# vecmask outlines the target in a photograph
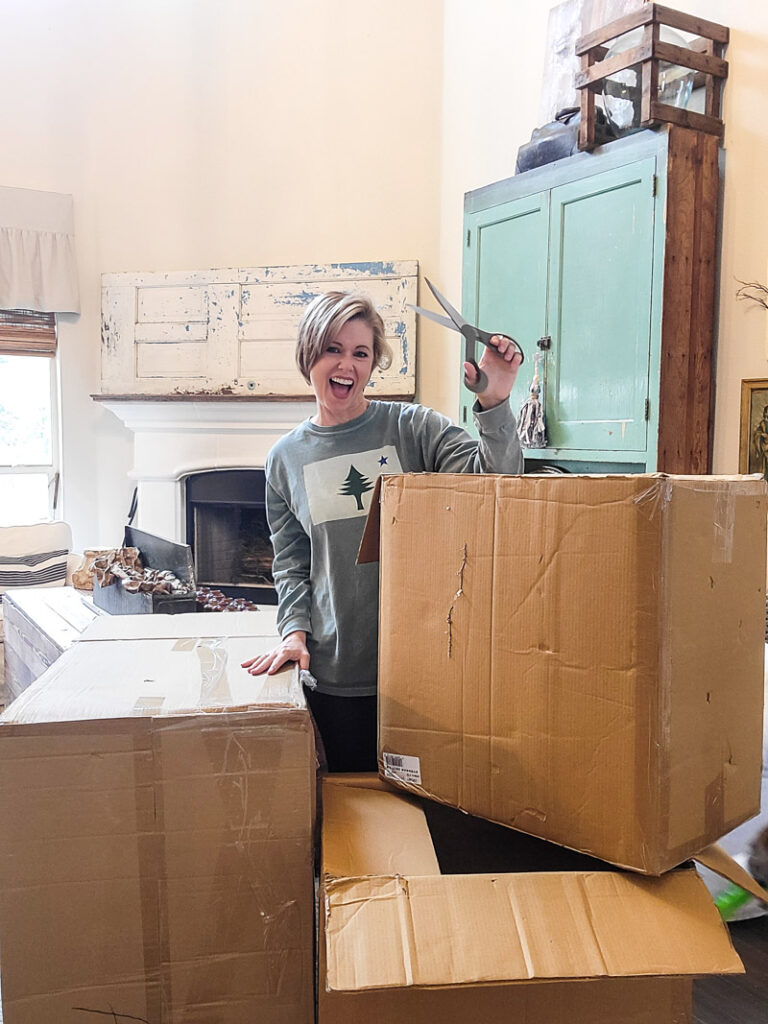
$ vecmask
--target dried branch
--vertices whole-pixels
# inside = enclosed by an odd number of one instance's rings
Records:
[[[736,298],[740,300],[750,300],[755,302],[764,308],[768,310],[768,287],[757,281],[749,282],[744,282],[736,279],[741,286],[736,292]]]

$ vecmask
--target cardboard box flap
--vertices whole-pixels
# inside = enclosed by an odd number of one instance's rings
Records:
[[[695,860],[727,880],[741,887],[763,902],[768,904],[768,891],[759,884],[750,874],[721,847],[717,844],[713,844],[696,854]]]
[[[495,875],[350,878],[326,883],[326,943],[328,988],[337,990],[458,985],[495,982],[647,976],[740,973],[743,969],[704,885],[693,870],[681,870],[658,879],[635,878],[611,873],[547,873]]]
[[[296,666],[290,665],[274,675],[251,676],[240,664],[259,652],[258,641],[252,637],[122,640],[109,643],[77,643],[58,658],[0,717],[2,724],[87,720],[121,717],[146,717],[257,709],[302,708],[306,706]],[[272,644],[272,637],[263,641]]]
[[[279,640],[276,622],[277,607],[267,606],[248,612],[165,614],[101,615],[86,628],[80,637],[81,641],[140,639],[215,638],[220,637],[269,637],[275,646]]]
[[[326,877],[337,878],[364,875],[387,875],[401,873],[418,875],[439,874],[439,865],[421,808],[410,800],[386,791],[373,791],[359,786],[325,785],[323,791],[323,869]]]
[[[373,562],[378,562],[380,557],[380,509],[382,482],[382,477],[380,475],[376,480],[358,553],[357,560],[358,564]]]
[[[742,972],[742,967],[706,887],[692,868],[677,870],[656,879],[614,872],[570,871],[440,875],[424,813],[413,799],[380,788],[337,782],[323,786],[323,883],[328,989],[342,991],[529,981]]]

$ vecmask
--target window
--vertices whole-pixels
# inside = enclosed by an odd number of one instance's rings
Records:
[[[0,525],[31,523],[51,518],[55,510],[59,480],[56,337],[55,314],[16,310],[0,310]]]

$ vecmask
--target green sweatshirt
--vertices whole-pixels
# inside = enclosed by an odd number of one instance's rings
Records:
[[[474,418],[480,437],[479,443],[441,414],[419,405],[373,400],[361,416],[340,426],[320,427],[307,420],[277,442],[266,459],[267,512],[274,552],[273,572],[278,596],[278,627],[282,636],[296,630],[306,631],[311,673],[318,679],[318,691],[335,695],[362,696],[376,694],[378,645],[378,564],[355,564],[375,479],[381,474],[424,472],[517,474],[523,472],[523,459],[513,415],[508,402],[485,412],[475,403]]]

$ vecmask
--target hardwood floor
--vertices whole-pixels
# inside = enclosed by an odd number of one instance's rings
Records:
[[[731,937],[747,971],[745,975],[701,979],[694,982],[694,1024],[768,1024],[768,915],[747,921],[735,922],[730,925]]]

